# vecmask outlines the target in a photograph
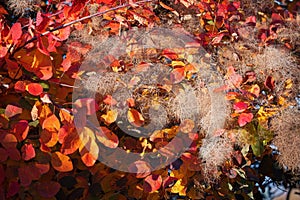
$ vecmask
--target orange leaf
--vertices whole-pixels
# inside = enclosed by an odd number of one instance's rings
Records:
[[[184,67],[179,67],[181,68],[177,68],[173,69],[170,75],[170,78],[172,82],[173,83],[175,84],[181,82],[184,78]]]
[[[58,152],[53,152],[51,158],[51,163],[54,169],[60,172],[65,172],[72,171],[73,169],[73,165],[71,160],[69,156],[63,155],[62,153]]]
[[[142,126],[144,122],[144,119],[142,115],[136,110],[132,108],[128,110],[127,117],[129,122],[135,126],[138,127]]]
[[[106,121],[104,122],[109,125],[110,124],[116,121],[118,114],[116,110],[111,110],[106,113],[108,114],[104,114],[100,117],[102,118]]]
[[[50,131],[46,129],[43,129],[40,134],[40,142],[46,146],[48,147],[52,147],[55,146],[58,140],[58,137],[57,132],[53,131]]]
[[[75,129],[74,125],[68,124],[66,124],[59,130],[58,135],[58,140],[60,144],[62,144],[60,151],[64,154],[66,155],[74,153],[79,147],[80,145],[80,139],[78,134]]]
[[[119,143],[118,136],[116,135],[111,131],[107,128],[103,126],[101,127],[100,127],[98,132],[96,132],[96,137],[100,143],[101,143],[105,146],[111,148],[117,148],[117,147]]]
[[[274,90],[275,86],[275,81],[273,77],[272,76],[268,76],[265,82],[265,86],[272,91]]]
[[[96,161],[95,157],[91,154],[89,152],[85,152],[87,153],[84,153],[81,157],[82,162],[88,167],[90,167],[94,165]]]
[[[152,192],[156,191],[161,187],[162,183],[162,177],[159,175],[153,174],[148,176],[147,176],[144,181],[144,186],[143,184],[144,191],[148,192]]]
[[[253,114],[251,113],[242,113],[239,117],[238,119],[238,123],[240,127],[244,126],[245,125],[250,122],[251,122],[251,121],[253,118]]]
[[[12,105],[7,105],[7,106],[5,110],[5,115],[9,118],[22,113],[22,108]]]
[[[52,131],[57,132],[60,128],[60,123],[58,118],[53,114],[51,115],[44,120],[42,124],[42,128],[48,130],[48,131]]]
[[[26,90],[32,95],[36,96],[40,95],[43,91],[43,90],[42,86],[38,83],[31,83],[26,86]]]
[[[60,109],[59,114],[60,120],[63,124],[68,123],[72,123],[73,119],[73,117],[68,110],[62,109]]]

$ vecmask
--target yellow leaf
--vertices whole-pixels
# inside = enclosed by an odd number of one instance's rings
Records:
[[[281,106],[285,104],[285,98],[281,96],[278,98],[278,104],[281,105]]]
[[[182,179],[179,179],[171,189],[171,193],[179,193],[180,196],[186,196],[186,188],[182,183]]]
[[[277,112],[276,109],[270,109],[262,107],[261,107],[258,112],[257,114],[257,118],[260,124],[266,123],[268,119],[272,116]]]
[[[101,116],[104,120],[106,124],[110,124],[116,121],[118,114],[116,110],[111,110],[107,112],[108,113]]]
[[[171,66],[173,67],[178,66],[176,67],[185,66],[185,64],[181,61],[172,61]]]
[[[290,89],[291,88],[293,84],[291,79],[288,79],[285,83],[285,89]]]

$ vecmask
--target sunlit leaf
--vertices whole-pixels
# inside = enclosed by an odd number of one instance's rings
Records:
[[[51,161],[52,167],[56,170],[60,172],[65,172],[72,171],[73,169],[73,164],[69,156],[67,156],[59,152],[53,152],[51,156]]]
[[[184,71],[185,73],[184,67],[179,67],[181,68],[177,68],[173,69],[170,75],[170,78],[172,82],[173,83],[175,84],[181,82],[185,77]]]
[[[251,113],[244,113],[240,114],[240,115],[238,119],[238,123],[240,127],[244,126],[248,123],[252,121],[253,117],[253,114]]]
[[[21,24],[17,22],[18,23],[14,23],[13,26],[12,25],[10,32],[11,30],[12,37],[14,44],[16,44],[22,35],[22,29]]]
[[[62,144],[60,151],[64,154],[66,155],[74,153],[79,147],[80,145],[80,139],[78,134],[73,124],[65,124],[65,125],[61,127],[58,133],[58,140],[60,144]]]
[[[182,179],[178,179],[180,180],[177,180],[174,186],[172,186],[171,191],[173,193],[177,193],[181,196],[185,196],[186,194],[186,189],[185,184],[184,186],[182,182],[184,181]]]
[[[152,174],[148,176],[144,179],[144,183],[143,188],[145,192],[151,192],[156,191],[161,187],[162,183],[162,177],[160,175]]]
[[[38,83],[31,83],[27,85],[26,84],[26,89],[31,95],[38,96],[43,92],[43,90],[42,86]]]
[[[12,105],[7,105],[6,109],[5,110],[5,115],[9,118],[19,114],[21,114],[23,109],[19,107]]]
[[[101,118],[103,118],[106,124],[108,124],[108,125],[116,121],[118,114],[117,110],[111,110],[107,111],[107,113],[102,115]]]
[[[95,132],[95,135],[99,142],[103,144],[105,146],[111,148],[117,148],[117,147],[119,143],[118,136],[113,133],[112,131],[107,128],[103,126],[99,128],[99,131]]]
[[[240,113],[244,111],[248,108],[248,104],[244,102],[240,101],[242,102],[238,102],[234,103],[233,107],[235,111],[236,112]]]
[[[135,126],[138,127],[142,126],[144,122],[145,121],[143,117],[136,109],[131,108],[128,110],[127,117],[129,122]]]

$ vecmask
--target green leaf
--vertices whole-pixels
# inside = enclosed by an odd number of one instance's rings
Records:
[[[214,22],[214,21],[211,20],[207,22],[207,24],[212,25],[216,24]]]
[[[39,123],[39,120],[34,120],[36,121],[30,122],[29,121],[28,125],[33,127],[37,127]]]
[[[256,137],[256,142],[253,144],[251,144],[252,149],[255,156],[259,157],[263,152],[264,151],[264,147],[263,142],[259,140],[259,137]]]

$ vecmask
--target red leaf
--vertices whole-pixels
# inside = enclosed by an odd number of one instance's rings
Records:
[[[7,105],[7,106],[5,110],[5,115],[9,118],[22,113],[22,108],[12,105]]]
[[[8,186],[7,195],[8,198],[13,196],[17,194],[19,192],[20,188],[20,183],[19,185],[18,181],[11,181]]]
[[[162,55],[170,59],[171,60],[176,60],[178,57],[178,55],[170,49],[165,49],[162,51]]]
[[[112,4],[115,0],[96,0],[97,3],[101,3],[108,4],[108,5]]]
[[[238,123],[240,127],[244,126],[245,125],[250,122],[251,122],[251,121],[253,118],[253,114],[251,113],[242,113],[239,117],[238,119]]]
[[[29,126],[27,121],[25,120],[20,120],[20,121],[15,124],[14,124],[13,128],[13,132],[15,136],[19,142],[24,140],[26,138],[29,131]]]
[[[27,161],[35,157],[35,150],[33,146],[31,145],[33,144],[24,144],[22,147],[21,152],[22,150],[22,158],[26,161]]]
[[[181,68],[177,68],[173,69],[170,75],[170,78],[172,82],[173,83],[175,84],[181,82],[184,78],[184,67],[179,67]]]
[[[17,137],[16,139],[15,135],[8,133],[4,134],[0,134],[0,142],[4,148],[8,149],[9,148],[15,148],[17,144]]]
[[[5,57],[8,51],[7,47],[5,46],[0,45],[0,58],[1,58]]]
[[[152,174],[145,178],[143,188],[145,192],[152,192],[156,191],[161,187],[162,183],[162,177],[160,175]]]
[[[3,15],[8,15],[8,13],[5,8],[1,5],[0,6],[0,14]]]
[[[63,155],[62,153],[58,152],[54,152],[53,154],[52,152],[51,161],[52,167],[56,170],[60,172],[68,172],[73,170],[73,164],[69,156]]]
[[[26,90],[32,95],[36,96],[40,95],[43,91],[43,90],[42,86],[38,83],[31,83],[26,86]]]
[[[18,170],[18,173],[20,180],[21,185],[25,187],[29,186],[31,184],[32,180],[38,180],[40,178],[41,174],[40,170],[31,162],[31,163],[23,165],[22,164]]]
[[[271,20],[272,18],[272,23],[271,21],[272,24],[276,23],[280,23],[283,22],[283,19],[281,15],[276,13],[272,13]]]
[[[17,81],[14,87],[15,91],[18,92],[24,92],[26,89],[26,83],[23,81]]]
[[[212,44],[215,45],[220,44],[222,40],[225,35],[224,33],[220,33],[212,39]]]
[[[47,49],[44,44],[44,41],[47,40],[41,37],[42,36],[37,36],[37,48],[39,51],[47,56],[51,56],[50,55]]]
[[[12,39],[14,43],[15,44],[16,44],[22,35],[22,29],[21,24],[17,22],[18,23],[16,23],[12,26],[10,31],[12,35]]]
[[[19,150],[13,147],[9,147],[11,148],[7,148],[7,153],[11,160],[19,161],[21,158],[21,156]]]
[[[239,113],[244,111],[248,108],[248,104],[244,102],[238,102],[234,104],[233,107],[235,111]]]
[[[0,162],[5,162],[7,160],[8,156],[7,151],[3,148],[0,147]],[[0,183],[1,185],[1,180]]]
[[[51,198],[55,196],[58,192],[60,189],[60,184],[54,181],[40,181],[36,183],[36,188],[38,192],[42,197],[47,198]]]
[[[5,178],[5,173],[2,163],[0,166],[0,185],[4,182]],[[0,195],[0,197],[1,197],[1,196]]]
[[[105,146],[111,148],[117,148],[117,147],[119,143],[118,136],[116,135],[111,131],[107,128],[103,126],[99,128],[99,132],[98,130],[95,135],[99,142],[103,144]]]
[[[256,23],[256,17],[254,16],[249,16],[248,18],[247,16],[245,23],[251,25],[255,25]]]

